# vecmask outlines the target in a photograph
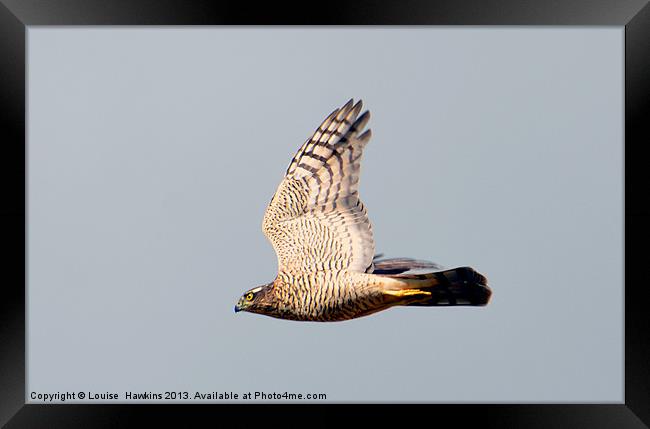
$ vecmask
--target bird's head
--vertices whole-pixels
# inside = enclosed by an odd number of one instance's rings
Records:
[[[235,312],[244,311],[263,314],[269,314],[274,312],[276,307],[272,296],[269,292],[273,285],[273,283],[262,285],[263,286],[256,287],[245,292],[239,299],[235,306],[234,310]]]

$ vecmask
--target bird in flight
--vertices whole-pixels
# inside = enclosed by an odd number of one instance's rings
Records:
[[[235,307],[235,312],[245,311],[283,319],[303,321],[341,321],[365,316],[396,306],[453,306],[457,305],[484,306],[490,301],[491,293],[486,277],[469,267],[446,269],[434,263],[407,258],[382,259],[380,255],[376,255],[372,229],[366,210],[358,195],[361,155],[371,136],[370,129],[363,131],[370,117],[368,110],[361,114],[362,100],[355,103],[351,99],[343,106],[333,111],[295,154],[264,215],[262,229],[274,248],[278,261],[278,273],[273,282],[249,290],[242,295]]]

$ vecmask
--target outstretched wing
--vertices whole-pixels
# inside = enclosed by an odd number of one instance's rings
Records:
[[[286,173],[264,215],[263,230],[275,249],[278,259],[279,271],[290,272],[301,272],[319,270],[344,270],[364,272],[371,268],[374,252],[374,242],[371,225],[364,206],[358,197],[358,187],[362,152],[371,135],[370,129],[361,133],[370,116],[368,111],[359,116],[362,106],[361,100],[355,104],[351,100],[342,107],[331,113],[309,139],[302,146],[292,160]]]
[[[372,273],[379,275],[407,275],[431,273],[446,269],[441,265],[433,262],[418,260],[410,258],[399,258],[381,259],[381,255],[375,255],[373,262],[374,265]]]

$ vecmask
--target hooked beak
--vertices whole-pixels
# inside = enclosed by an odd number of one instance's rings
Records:
[[[242,311],[242,309],[239,304],[236,304],[234,308],[234,312],[236,313]]]

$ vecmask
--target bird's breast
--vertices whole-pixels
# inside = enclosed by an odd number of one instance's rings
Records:
[[[284,273],[278,276],[279,281],[274,289],[279,303],[279,309],[283,317],[298,320],[329,321],[350,319],[365,314],[372,310],[377,311],[382,304],[382,295],[359,273],[351,273],[343,271],[316,271],[311,273],[289,274]]]

